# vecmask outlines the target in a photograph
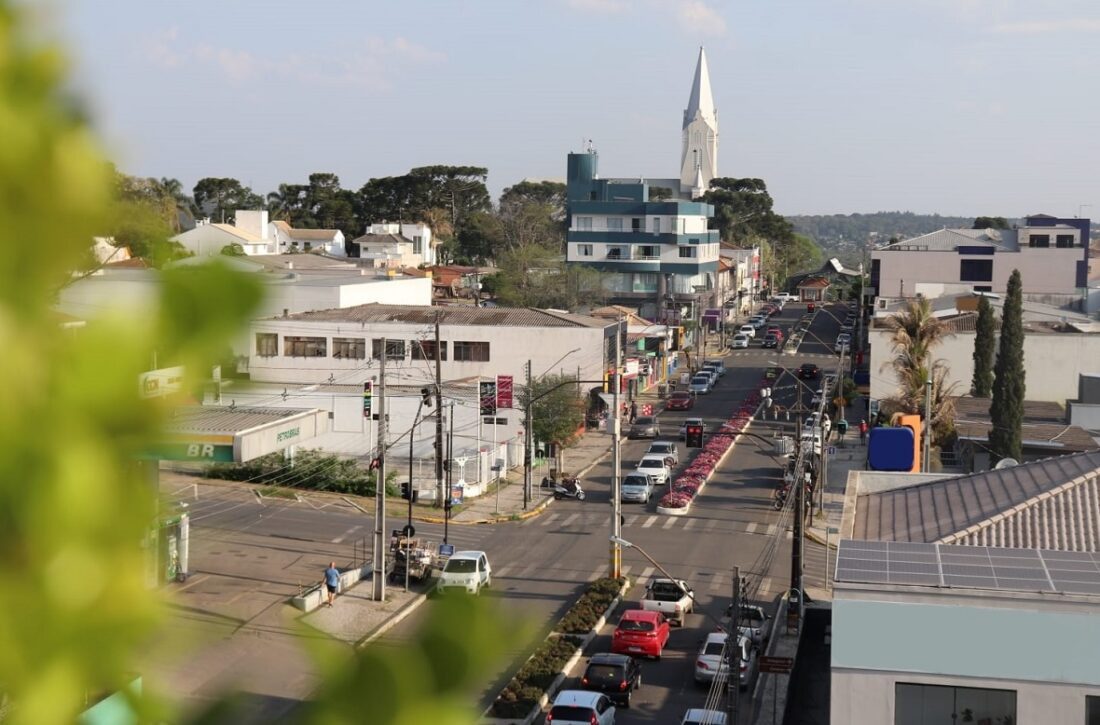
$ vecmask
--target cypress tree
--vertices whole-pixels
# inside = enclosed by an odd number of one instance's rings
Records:
[[[994,369],[994,380],[990,413],[993,427],[989,436],[991,463],[1010,457],[1021,460],[1021,431],[1025,393],[1025,377],[1023,347],[1022,306],[1022,284],[1019,270],[1014,270],[1009,280],[1003,309],[998,353]]]
[[[979,298],[973,357],[973,366],[972,393],[974,397],[987,398],[991,396],[993,385],[993,369],[995,344],[994,315],[992,307],[984,295]]]

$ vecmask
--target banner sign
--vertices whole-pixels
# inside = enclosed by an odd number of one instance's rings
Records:
[[[496,388],[497,402],[497,407],[509,409],[513,408],[513,376],[497,376]]]
[[[479,383],[480,409],[481,415],[487,416],[491,416],[495,415],[497,407],[497,384],[492,381],[482,381]]]

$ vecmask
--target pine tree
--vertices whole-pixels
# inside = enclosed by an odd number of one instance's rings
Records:
[[[987,298],[983,295],[979,299],[973,357],[973,363],[972,396],[982,398],[990,397],[993,387],[993,370],[995,343],[994,316],[993,310]]]
[[[994,370],[994,380],[990,413],[993,427],[989,436],[991,463],[1010,457],[1021,460],[1021,431],[1025,393],[1025,375],[1023,354],[1022,299],[1022,284],[1019,270],[1014,270],[1009,280],[1002,315],[1001,331],[997,358]]]

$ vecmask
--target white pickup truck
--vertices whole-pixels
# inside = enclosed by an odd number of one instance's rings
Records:
[[[686,615],[693,611],[694,597],[693,590],[682,580],[673,580],[665,578],[659,578],[653,580],[647,587],[641,602],[642,610],[662,612],[673,625],[682,626]]]

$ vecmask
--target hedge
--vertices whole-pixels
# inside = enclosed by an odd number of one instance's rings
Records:
[[[542,643],[531,657],[520,669],[498,696],[492,707],[493,716],[503,718],[521,718],[527,715],[547,690],[569,659],[580,648],[581,638],[573,635],[588,633],[621,591],[625,579],[602,578],[592,582],[584,593],[559,621],[556,631],[566,633],[559,636],[553,636]]]

